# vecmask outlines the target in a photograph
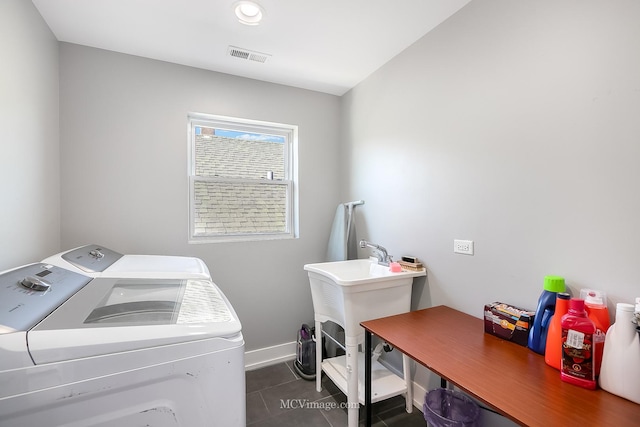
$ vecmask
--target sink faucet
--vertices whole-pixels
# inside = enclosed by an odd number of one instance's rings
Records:
[[[379,245],[369,242],[365,240],[361,240],[359,243],[360,248],[364,248],[369,247],[373,249],[375,254],[378,259],[378,264],[388,266],[391,261],[392,263],[392,256],[388,255],[387,250],[383,247]]]

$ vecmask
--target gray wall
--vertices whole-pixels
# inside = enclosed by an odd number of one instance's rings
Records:
[[[22,0],[1,0],[0,5],[0,153],[0,198],[0,271],[20,265],[37,261],[59,249],[60,239],[60,201],[58,109],[58,45],[55,38],[31,2]]]
[[[546,274],[563,275],[574,292],[584,287],[604,290],[608,294],[610,312],[617,302],[631,302],[640,294],[639,257],[640,221],[640,2],[620,0],[604,2],[597,0],[534,1],[489,0],[471,2],[442,25],[407,49],[342,98],[348,189],[344,197],[364,198],[368,204],[361,210],[369,239],[387,247],[392,255],[414,254],[427,263],[428,285],[421,288],[416,307],[446,304],[481,318],[484,303],[500,300],[534,310]],[[453,254],[453,239],[469,239],[475,242],[475,256]]]
[[[62,249],[97,242],[120,252],[198,256],[206,262],[214,279],[232,303],[242,321],[247,351],[294,341],[299,323],[313,321],[313,312],[308,279],[303,269],[304,263],[322,261],[325,255],[330,226],[338,199],[340,183],[335,162],[339,152],[339,97],[75,45],[62,43],[60,48],[62,219]],[[188,245],[187,115],[190,111],[299,125],[300,239]]]
[[[346,166],[347,198],[364,198],[367,203],[360,211],[364,225],[361,235],[387,247],[392,255],[413,254],[427,264],[428,281],[414,283],[414,309],[445,304],[481,318],[484,304],[498,300],[534,310],[542,289],[543,277],[549,274],[563,275],[574,294],[584,287],[607,291],[611,313],[617,302],[631,302],[640,295],[640,255],[636,248],[640,235],[640,2],[587,0],[539,1],[475,0],[387,64],[342,98]],[[475,241],[475,256],[453,254],[453,239],[469,239]],[[413,380],[426,389],[439,386],[435,376],[419,366]],[[512,425],[507,421],[484,411],[485,425]],[[401,360],[392,351],[386,359],[398,368]]]

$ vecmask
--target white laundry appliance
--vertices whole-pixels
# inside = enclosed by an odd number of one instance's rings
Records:
[[[122,277],[189,278],[211,279],[210,273],[205,263],[200,258],[179,256],[143,255],[122,254],[96,244],[90,244],[53,255],[41,262],[45,264],[50,264],[92,277]]]
[[[56,426],[244,426],[246,421],[245,408],[244,343],[239,319],[225,296],[211,280],[206,278],[154,277],[91,277],[46,263],[36,263],[0,273],[0,425],[22,427],[39,425]]]

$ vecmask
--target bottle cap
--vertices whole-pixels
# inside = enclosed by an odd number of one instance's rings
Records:
[[[551,292],[565,292],[565,281],[563,277],[550,275],[544,277],[544,290]]]
[[[561,292],[560,291],[557,295],[557,298],[560,299],[566,300],[570,300],[571,296],[569,293]]]
[[[582,312],[584,311],[584,299],[574,298],[570,300],[569,305],[569,310],[573,311]]]
[[[617,303],[616,305],[616,309],[621,311],[628,312],[634,312],[634,307],[632,304],[624,303]]]
[[[581,289],[580,299],[581,298],[585,300],[585,304],[590,305],[595,305],[599,306],[606,305],[606,295],[603,291],[588,289]]]

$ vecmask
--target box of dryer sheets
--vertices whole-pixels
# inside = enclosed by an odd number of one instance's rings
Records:
[[[521,309],[501,302],[496,302],[484,305],[484,326],[485,332],[526,347],[528,340],[529,331],[533,322],[535,312]]]

